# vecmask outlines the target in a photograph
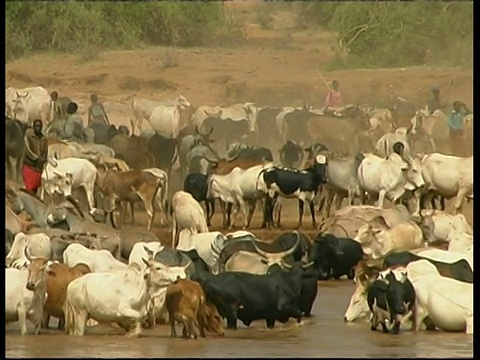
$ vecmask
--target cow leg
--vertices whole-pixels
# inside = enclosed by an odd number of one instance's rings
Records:
[[[303,221],[302,223],[303,218],[304,208],[304,201],[299,199],[298,198],[298,203],[299,217],[298,222],[296,228],[298,229],[303,227]]]
[[[238,202],[236,204],[232,204],[233,208],[232,220],[229,226],[229,229],[232,229],[235,224],[236,220],[237,217],[241,209],[242,211],[241,206]]]
[[[273,329],[275,325],[275,318],[271,319],[266,319],[266,325],[268,329]]]
[[[370,330],[372,331],[376,331],[377,328],[379,323],[378,316],[375,311],[372,315],[371,321],[371,325]]]
[[[414,318],[416,323],[414,329],[415,332],[419,330],[422,324],[427,317],[428,316],[428,312],[426,308],[417,303],[416,304],[414,311]]]
[[[473,334],[473,330],[474,324],[473,313],[472,315],[468,315],[466,319],[466,334]]]
[[[208,203],[210,204],[210,210],[211,208],[210,216],[208,220],[208,221],[211,225],[211,220],[213,216],[215,213],[215,200],[213,199],[208,199]],[[209,224],[208,226],[210,226]]]
[[[269,216],[269,209],[268,207],[271,201],[269,197],[268,196],[264,199],[263,204],[263,218],[261,228],[263,229],[270,225]]]
[[[131,219],[130,224],[133,225],[135,224],[134,215],[134,202],[129,202],[129,204],[131,215]]]
[[[207,226],[211,226],[211,221],[210,208],[210,204],[208,199],[206,199],[204,200],[206,212],[206,220]]]
[[[379,195],[377,207],[381,209],[384,207],[384,202],[386,194],[386,191],[382,189],[379,193]]]
[[[63,315],[60,319],[59,317],[58,326],[58,330],[64,330],[65,326],[65,319]]]
[[[144,203],[145,209],[147,213],[148,218],[147,227],[147,231],[150,231],[152,227],[154,218],[155,216],[155,212],[153,204],[153,199],[149,200],[151,201],[145,200],[144,199]]]
[[[463,204],[465,197],[468,192],[469,191],[465,189],[467,188],[460,188],[458,191],[455,201],[454,208],[454,215],[456,215],[461,212]]]
[[[173,216],[173,220],[172,235],[172,249],[176,249],[176,245],[177,245],[176,241],[177,235],[177,225],[175,216]]]
[[[316,223],[315,212],[313,200],[309,202],[309,206],[312,222],[312,226],[315,230],[316,226]]]
[[[170,313],[172,314],[169,314],[169,319],[171,332],[170,337],[174,338],[178,335],[176,333],[175,320],[176,322],[174,314]]]
[[[237,196],[236,199],[238,207],[238,211],[236,214],[239,212],[241,212],[244,219],[244,224],[243,229],[246,229],[248,226],[249,225],[250,211],[251,206],[249,202],[248,206],[249,204],[249,210],[247,214],[247,209],[246,202],[241,196]],[[236,218],[237,217],[234,217],[234,223]],[[252,214],[253,216],[253,211]]]
[[[256,200],[249,202],[249,209],[248,218],[245,225],[245,228],[249,228],[251,223],[252,218],[256,207]]]
[[[47,329],[48,329],[49,322],[50,316],[51,315],[49,315],[45,312],[44,311],[42,322],[42,328]],[[59,324],[60,326],[60,323]]]
[[[222,228],[224,228],[228,227],[227,216],[227,211],[225,202],[224,202],[220,199],[219,199],[221,211],[222,213]]]
[[[442,211],[444,211],[446,207],[445,198],[446,197],[440,196],[440,206]]]
[[[27,329],[26,320],[27,312],[23,303],[17,311],[18,317],[18,321],[20,328],[21,335],[27,335],[28,333]]]
[[[385,323],[385,321],[381,321],[380,324],[382,328],[382,332],[385,333],[389,333],[389,331]],[[399,323],[398,325],[400,325]]]
[[[96,212],[94,197],[94,184],[83,184],[83,188],[85,192],[86,195],[89,208],[89,212],[91,216],[92,215]]]
[[[74,335],[83,336],[85,332],[86,323],[88,319],[88,313],[84,310],[80,310],[75,308],[73,316],[74,316],[75,330],[75,331]]]

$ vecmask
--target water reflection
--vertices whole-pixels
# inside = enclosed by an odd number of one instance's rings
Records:
[[[6,356],[19,358],[30,357],[122,357],[130,358],[199,357],[227,358],[232,357],[340,357],[381,357],[385,358],[412,357],[472,357],[473,336],[460,333],[426,332],[410,333],[408,327],[403,328],[399,336],[370,331],[367,323],[347,325],[343,322],[343,315],[354,286],[350,281],[340,281],[320,286],[312,317],[304,320],[301,325],[293,321],[283,325],[279,324],[274,330],[265,329],[265,322],[254,322],[249,329],[240,325],[237,331],[227,330],[224,338],[210,336],[196,341],[169,338],[169,326],[159,326],[152,330],[146,330],[142,338],[128,339],[122,335],[122,330],[101,326],[87,330],[87,335],[80,337],[66,336],[61,332],[51,329],[39,336],[20,336],[18,324],[9,324],[6,328]]]

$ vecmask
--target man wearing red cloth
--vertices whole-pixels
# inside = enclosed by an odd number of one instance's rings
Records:
[[[26,130],[24,139],[25,143],[25,147],[22,172],[25,189],[36,193],[38,188],[41,186],[41,175],[43,167],[47,160],[48,150],[48,145],[47,138],[43,135],[42,130],[43,126],[42,121],[37,119],[33,123],[33,127]]]

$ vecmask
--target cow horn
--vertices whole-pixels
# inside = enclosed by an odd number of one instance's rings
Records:
[[[211,135],[213,133],[214,129],[214,128],[212,125],[211,128],[208,134],[209,135]]]
[[[191,266],[192,262],[190,259],[189,262],[183,267],[185,271],[185,273],[190,266]]]
[[[282,253],[282,258],[283,258],[293,253],[296,249],[300,243],[300,241],[301,241],[299,232],[295,231],[294,232],[297,236],[297,240],[295,244],[288,250]]]
[[[302,268],[305,269],[306,269],[314,265],[314,262],[312,261],[310,262],[309,262],[305,264],[302,265]]]
[[[270,254],[260,249],[256,244],[256,240],[253,240],[252,242],[255,249],[257,253],[261,256],[266,259],[268,259],[268,255]]]
[[[150,267],[149,261],[142,257],[142,260],[147,267]]]
[[[154,251],[151,250],[151,249],[144,245],[143,248],[144,250],[147,254],[149,260],[153,259],[154,257]]]
[[[218,160],[214,160],[209,158],[207,155],[203,155],[204,159],[205,159],[209,162],[214,164],[218,164]]]
[[[30,252],[28,247],[27,245],[24,249],[24,254],[27,260],[29,260],[31,262],[33,261],[33,257],[30,254]]]
[[[241,153],[241,149],[240,151],[239,149],[235,155],[231,157],[227,157],[226,160],[230,162],[236,160],[240,154]]]

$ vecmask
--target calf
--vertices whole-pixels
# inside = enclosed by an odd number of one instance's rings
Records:
[[[205,329],[221,336],[225,335],[224,334],[220,316],[215,306],[206,302],[204,291],[198,283],[190,280],[180,280],[175,283],[168,286],[165,301],[167,310],[169,315],[171,330],[171,337],[176,337],[175,321],[180,322],[183,326],[183,337],[196,339],[198,336],[205,337]]]
[[[29,253],[28,247],[24,249],[24,256],[31,262],[28,267],[28,271],[13,269],[6,269],[5,286],[6,298],[6,323],[17,321],[20,323],[21,335],[27,335],[26,319],[27,319],[35,325],[34,335],[38,335],[40,331],[43,315],[43,309],[46,299],[46,289],[45,272],[46,268],[45,264],[46,260],[42,258],[32,257]]]
[[[281,164],[286,167],[299,167],[303,160],[304,156],[302,147],[294,141],[288,140],[282,147],[279,151],[280,159]]]
[[[48,328],[50,316],[59,318],[58,329],[63,329],[65,322],[63,307],[65,302],[67,287],[70,282],[90,272],[90,268],[86,264],[80,263],[72,267],[60,263],[55,261],[55,262],[46,264],[46,271],[47,275],[46,280],[46,291],[48,296],[44,308],[44,327]]]
[[[383,277],[382,273],[379,278],[369,287],[367,295],[367,300],[369,308],[373,315],[371,321],[371,330],[375,332],[380,322],[383,333],[388,333],[387,321],[394,324],[392,329],[394,334],[398,334],[402,320],[413,313],[415,304],[415,291],[411,282],[407,278],[406,272],[402,274],[399,281],[394,273],[391,271]]]
[[[207,226],[211,226],[211,219],[215,212],[215,204],[214,199],[207,198],[208,186],[208,176],[200,173],[191,173],[193,174],[188,174],[184,181],[183,188],[184,191],[192,195],[195,200],[200,203],[204,201],[205,205],[207,218]]]
[[[147,231],[151,230],[155,214],[154,202],[158,190],[163,180],[149,172],[138,170],[124,171],[126,172],[107,171],[105,166],[99,166],[98,185],[106,199],[106,211],[112,213],[121,201],[125,201],[129,202],[132,215],[132,222],[134,221],[133,210],[133,203],[137,201],[142,201],[148,216]]]
[[[268,194],[266,206],[267,220],[273,226],[273,205],[279,194],[283,197],[288,198],[297,198],[299,206],[299,218],[297,227],[301,227],[305,202],[309,203],[310,212],[311,214],[313,227],[317,227],[315,218],[314,205],[313,201],[320,185],[326,182],[327,158],[321,154],[316,156],[313,165],[305,171],[301,171],[293,169],[276,167],[272,167],[262,172],[264,182],[267,188]]]
[[[68,246],[68,247],[63,254],[63,262],[72,268],[78,264],[84,264],[88,265],[92,272],[107,272],[124,270],[127,266],[127,265],[114,258],[112,254],[107,250],[90,250],[79,244],[75,243]]]

